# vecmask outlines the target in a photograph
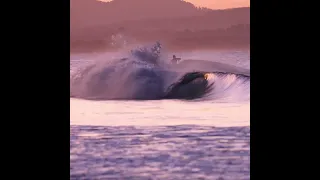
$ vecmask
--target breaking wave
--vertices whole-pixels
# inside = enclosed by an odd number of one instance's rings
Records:
[[[106,59],[91,61],[84,64],[82,63],[77,67],[72,69],[70,76],[70,97],[77,98],[95,100],[148,100],[171,99],[204,100],[225,101],[245,101],[250,100],[250,74],[249,70],[244,69],[220,63],[200,60],[185,60],[178,64],[171,64],[166,58],[162,57],[160,42],[154,45],[132,50],[126,57],[113,59]]]

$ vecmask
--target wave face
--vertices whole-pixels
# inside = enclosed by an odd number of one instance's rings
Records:
[[[132,50],[130,54],[125,58],[96,60],[86,64],[81,65],[73,70],[70,74],[70,97],[94,100],[148,100],[171,99],[205,100],[228,101],[250,100],[250,76],[242,70],[237,71],[235,67],[230,67],[225,65],[207,61],[192,60],[184,61],[177,65],[171,65],[168,60],[162,57],[160,52],[161,48],[160,44],[156,42],[156,45],[139,49]]]

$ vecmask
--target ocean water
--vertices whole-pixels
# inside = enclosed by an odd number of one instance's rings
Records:
[[[234,180],[250,179],[250,78],[245,82],[236,80],[231,74],[219,82],[221,87],[216,87],[220,91],[214,91],[209,98],[189,101],[185,100],[90,100],[78,98],[70,98],[70,179],[105,179],[116,180],[133,179],[142,180],[146,179],[165,180],[227,179]],[[183,59],[203,60],[222,63],[235,66],[250,71],[250,51],[194,51],[175,54]],[[103,59],[116,59],[125,56],[123,52],[110,53],[71,55],[70,60],[70,74],[74,73],[76,69]],[[169,58],[173,55],[169,53],[164,55],[164,58]],[[215,96],[216,92],[220,96]],[[218,82],[219,78],[214,80]]]

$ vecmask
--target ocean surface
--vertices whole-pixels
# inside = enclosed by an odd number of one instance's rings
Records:
[[[199,179],[218,180],[250,180],[250,76],[249,81],[238,83],[232,75],[223,80],[223,85],[228,84],[228,88],[220,88],[219,95],[213,98],[196,100],[98,100],[87,100],[79,98],[70,98],[70,179],[143,180],[195,180]],[[193,51],[176,53],[175,55],[184,59],[203,60],[222,63],[250,70],[250,51]],[[70,74],[74,73],[76,69],[103,59],[117,59],[126,56],[123,52],[70,55]],[[166,53],[163,58],[171,58],[173,53]]]

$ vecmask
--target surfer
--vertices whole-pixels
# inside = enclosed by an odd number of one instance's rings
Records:
[[[178,64],[178,62],[182,59],[180,58],[176,58],[175,54],[174,56],[173,54],[173,59],[171,60],[172,64]]]

